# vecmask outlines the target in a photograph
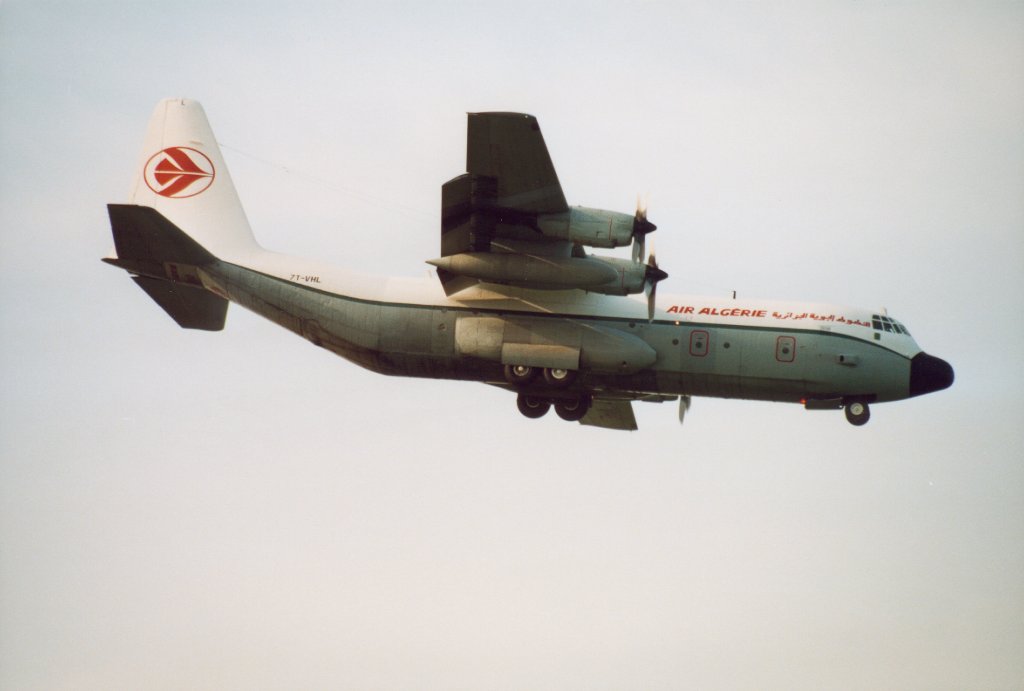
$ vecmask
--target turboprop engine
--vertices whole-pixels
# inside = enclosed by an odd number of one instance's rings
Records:
[[[639,202],[635,215],[580,206],[549,210],[515,208],[499,202],[496,180],[486,176],[463,174],[442,185],[442,252],[444,256],[466,251],[489,251],[491,239],[499,238],[526,241],[564,241],[575,245],[603,248],[617,248],[638,241],[642,244],[645,236],[657,228],[646,219],[646,210]]]
[[[453,178],[442,186],[441,257],[427,262],[436,267],[445,291],[449,296],[479,281],[543,290],[579,289],[612,295],[647,294],[649,318],[653,318],[655,285],[668,275],[658,267],[652,255],[644,264],[646,235],[657,229],[647,218],[646,205],[639,197],[634,215],[600,209],[567,206],[549,160],[545,164],[510,173],[504,189],[495,175],[468,173]],[[533,135],[513,129],[505,133],[511,140],[484,138],[488,145],[478,147],[477,156],[470,156],[466,168],[490,171],[497,155],[492,147],[511,147],[512,133],[530,140]],[[632,245],[632,260],[586,255],[584,247],[614,248]],[[492,123],[506,127],[519,122],[519,118],[500,115]]]
[[[603,248],[613,248],[628,245],[633,241],[636,217],[624,213],[581,207],[573,207],[569,211],[555,214],[542,214],[537,217],[536,226],[541,233],[549,238],[564,240],[580,245]]]
[[[553,257],[538,255],[485,252],[465,252],[427,261],[427,263],[452,274],[474,278],[484,281],[527,286],[540,289],[559,289],[578,288],[600,290],[600,286],[614,284],[620,277],[619,271],[605,260],[594,257]]]

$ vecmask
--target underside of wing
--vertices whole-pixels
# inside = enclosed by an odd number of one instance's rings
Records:
[[[447,182],[442,188],[442,257],[465,252],[490,252],[492,241],[498,238],[539,242],[549,246],[544,253],[568,254],[570,245],[562,240],[559,248],[548,241],[538,227],[538,217],[549,214],[565,214],[568,207],[536,118],[529,115],[513,113],[472,113],[468,115],[466,173]]]
[[[556,213],[566,211],[568,206],[536,118],[531,115],[515,113],[471,113],[468,117],[467,152],[467,173],[472,177],[493,180],[495,185],[492,191],[494,203],[499,209],[532,213]]]

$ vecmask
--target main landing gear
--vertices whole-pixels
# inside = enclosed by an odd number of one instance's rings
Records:
[[[540,368],[523,365],[506,365],[504,369],[504,375],[507,382],[518,387],[526,386],[533,382],[541,372]],[[577,371],[561,368],[543,368],[543,380],[549,387],[558,388],[568,388],[576,379]]]
[[[553,406],[557,415],[565,421],[580,421],[590,409],[591,400],[589,396],[582,395],[574,398],[556,399],[551,399],[526,393],[519,393],[517,400],[517,406],[520,412],[527,418],[536,419],[544,416]]]
[[[533,367],[522,365],[506,365],[504,368],[504,374],[506,381],[514,386],[525,386],[531,383],[536,377],[538,373],[538,369]]]
[[[861,426],[867,423],[870,418],[870,409],[867,403],[860,401],[853,401],[846,404],[844,410],[846,418],[850,424],[857,426]]]
[[[567,421],[580,421],[590,409],[592,398],[585,394],[561,393],[557,390],[567,389],[577,380],[578,371],[561,368],[540,368],[524,365],[505,365],[504,376],[507,382],[520,390],[517,400],[517,407],[525,417],[533,419],[543,417],[553,406],[557,415]],[[542,386],[538,387],[542,393],[534,393],[530,387],[538,378],[542,378]]]

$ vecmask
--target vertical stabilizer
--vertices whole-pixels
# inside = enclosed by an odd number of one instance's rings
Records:
[[[130,199],[132,204],[153,208],[215,256],[224,260],[242,262],[258,247],[253,236],[228,170],[202,107],[197,101],[186,99],[165,99],[158,104],[150,120]]]

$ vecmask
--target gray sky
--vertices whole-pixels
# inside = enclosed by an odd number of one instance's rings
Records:
[[[1024,672],[1024,447],[1020,419],[1024,364],[1024,6],[1020,3],[601,3],[409,3],[7,2],[0,4],[0,683],[3,689],[679,689],[1020,689]],[[638,192],[648,193],[659,261],[671,274],[660,290],[887,306],[928,350],[956,367],[955,387],[921,399],[877,406],[867,428],[793,406],[698,399],[683,429],[672,405],[637,405],[640,432],[626,434],[520,417],[509,393],[471,384],[385,378],[363,371],[234,306],[223,334],[183,332],[126,277],[98,261],[112,246],[104,204],[125,201],[150,110],[167,95],[203,101],[259,240],[267,247],[381,274],[421,275],[437,252],[440,184],[463,171],[466,111],[517,110],[538,115],[569,202],[630,212]]]

